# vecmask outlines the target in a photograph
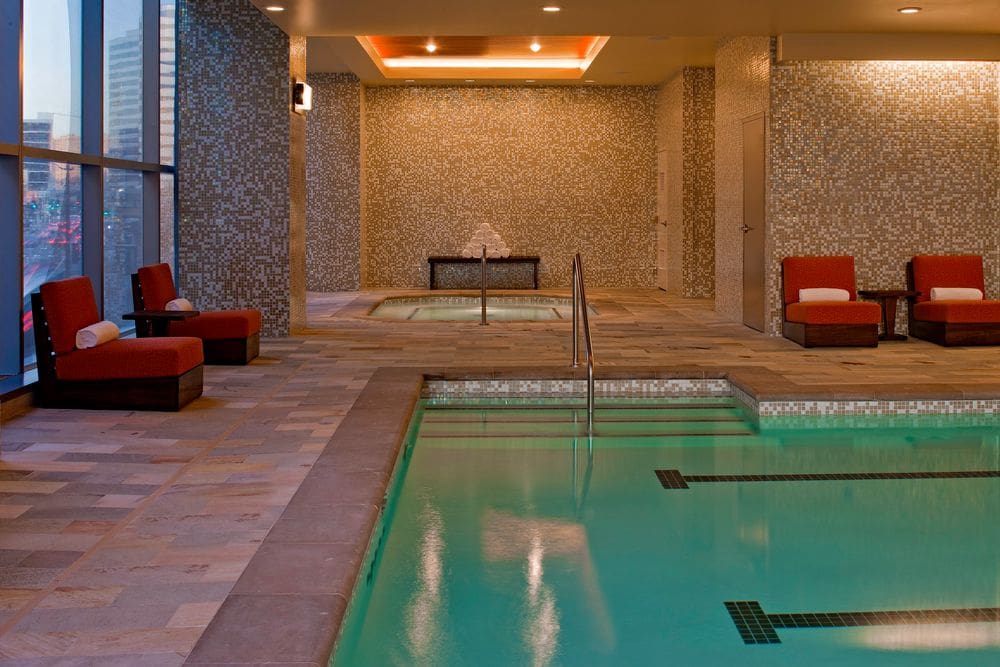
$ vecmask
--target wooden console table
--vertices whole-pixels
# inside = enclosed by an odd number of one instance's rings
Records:
[[[429,268],[429,289],[437,289],[436,278],[436,267],[440,264],[477,264],[481,263],[481,258],[469,258],[458,256],[433,256],[428,258]],[[531,264],[533,268],[533,289],[538,289],[538,265],[540,260],[539,256],[511,256],[504,258],[487,258],[487,265],[496,264]]]

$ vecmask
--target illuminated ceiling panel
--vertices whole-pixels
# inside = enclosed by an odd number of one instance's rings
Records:
[[[464,79],[468,77],[479,79],[505,79],[527,77],[538,79],[580,79],[609,38],[596,36],[361,36],[356,38],[385,77],[392,79]]]

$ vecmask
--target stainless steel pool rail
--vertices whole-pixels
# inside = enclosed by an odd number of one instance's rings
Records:
[[[584,335],[587,358],[587,400],[588,432],[592,431],[594,410],[594,356],[591,331],[589,323],[588,308],[584,282],[584,276],[581,255],[577,252],[573,260],[572,292],[573,300],[572,353],[572,367],[579,367],[579,320],[582,313]]]
[[[487,319],[487,306],[486,302],[487,278],[487,247],[484,243],[482,247],[481,264],[481,318],[480,325],[484,326],[488,324]]]

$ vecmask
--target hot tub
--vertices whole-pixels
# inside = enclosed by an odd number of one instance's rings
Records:
[[[479,297],[467,296],[420,296],[416,297],[388,297],[370,312],[371,317],[395,320],[478,321],[481,317],[481,303]],[[542,321],[571,319],[573,301],[569,298],[534,296],[496,296],[487,298],[487,319],[495,321]],[[597,311],[591,306],[589,313],[596,315]]]

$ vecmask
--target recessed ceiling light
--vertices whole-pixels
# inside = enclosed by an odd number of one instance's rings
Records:
[[[591,79],[586,79],[585,82],[588,83],[593,83],[596,81]]]
[[[271,12],[281,12],[285,10],[285,7],[276,5],[270,5],[265,7],[265,10]]]
[[[923,9],[920,7],[912,6],[903,7],[898,9],[897,12],[904,14],[913,14],[918,13]]]
[[[531,79],[529,79],[524,81],[527,83],[533,83],[537,80]]]
[[[561,7],[552,5],[544,6],[542,9],[543,12],[555,13],[561,11]]]
[[[470,83],[475,82],[475,79],[466,79],[465,82]]]
[[[412,83],[416,80],[412,79],[405,79],[405,82],[408,83]]]
[[[434,53],[437,49],[437,45],[433,42],[428,42],[425,47],[428,53]]]
[[[529,47],[531,51],[536,53],[540,51],[542,47],[541,46],[537,41],[531,43]]]

